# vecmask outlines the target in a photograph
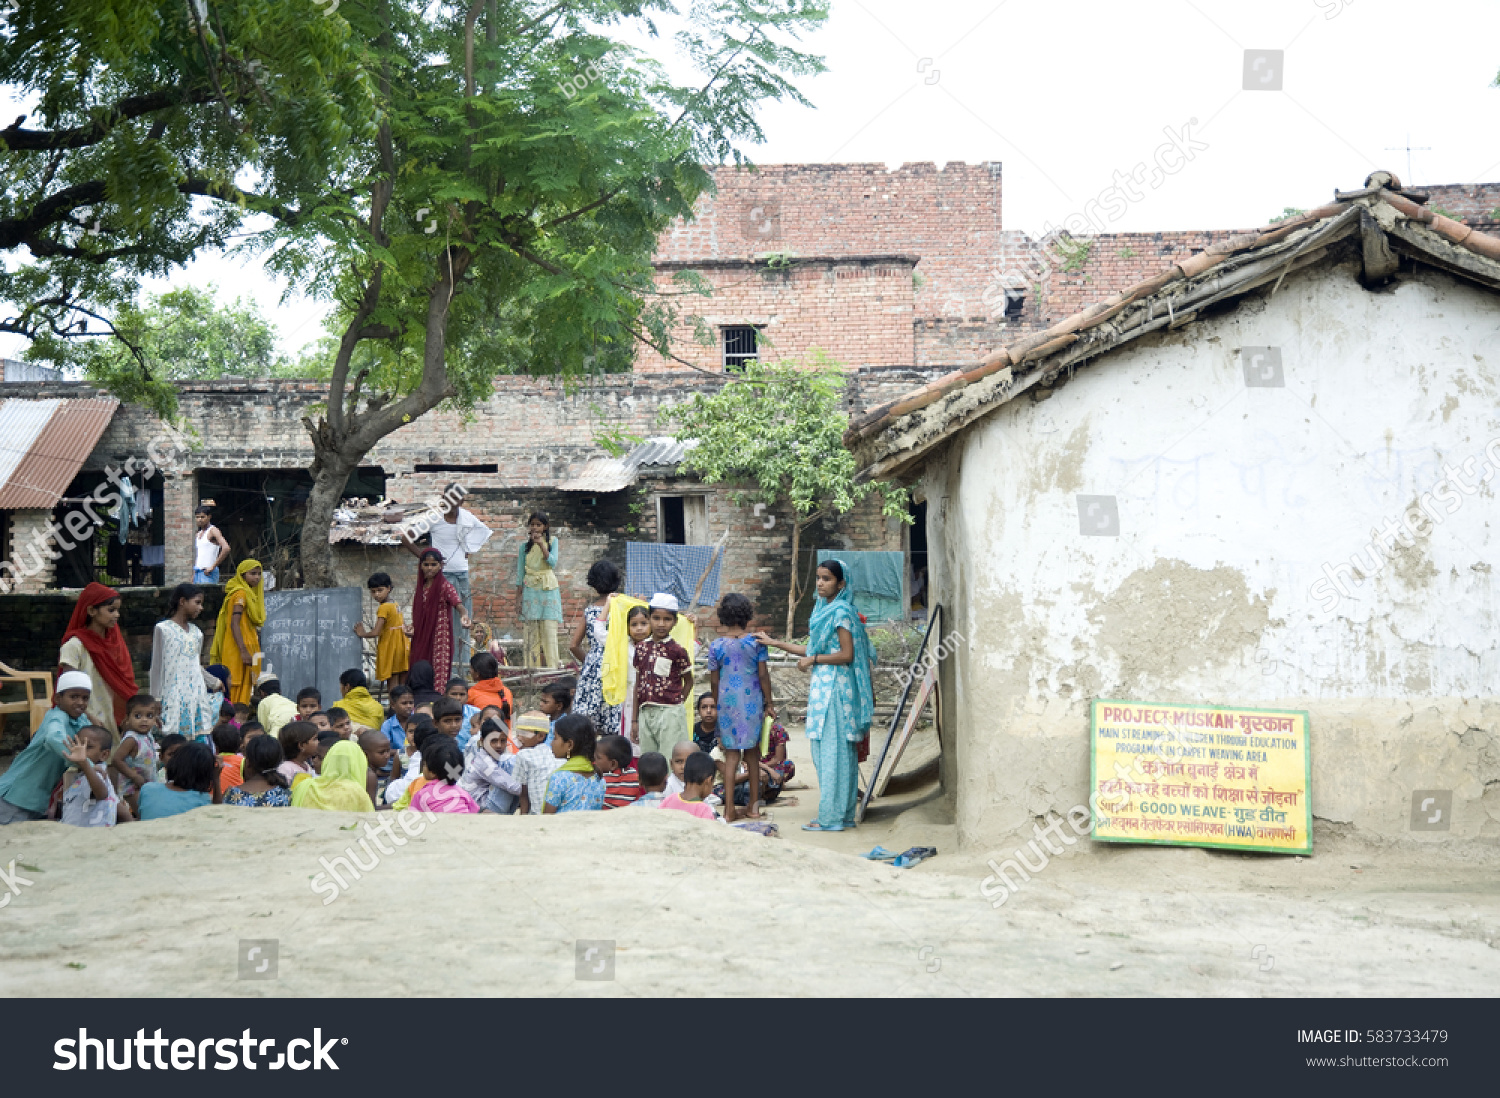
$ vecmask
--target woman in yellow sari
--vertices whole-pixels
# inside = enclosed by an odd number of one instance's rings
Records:
[[[218,615],[209,663],[222,664],[230,670],[229,699],[233,703],[249,704],[257,675],[261,669],[259,630],[266,618],[262,565],[257,560],[247,559],[240,563],[235,574],[224,586],[224,599]]]
[[[294,783],[291,800],[294,807],[334,811],[371,812],[375,810],[366,790],[367,757],[355,741],[344,740],[334,745],[323,758],[318,777],[305,777]]]

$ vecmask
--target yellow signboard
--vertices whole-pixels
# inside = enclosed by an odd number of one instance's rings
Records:
[[[1091,721],[1091,804],[1094,820],[1092,838],[1102,841],[1200,846],[1288,853],[1311,852],[1309,721],[1307,712],[1102,700],[1093,701]]]

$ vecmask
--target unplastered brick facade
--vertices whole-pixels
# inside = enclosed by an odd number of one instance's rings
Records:
[[[725,326],[755,326],[759,331],[761,358],[805,362],[816,348],[833,361],[850,366],[909,367],[915,360],[913,325],[913,257],[893,256],[852,259],[798,259],[783,268],[760,261],[718,261],[691,266],[713,286],[713,296],[683,298],[683,321],[676,329],[670,354],[701,369],[724,372],[721,332]],[[681,370],[681,364],[649,349],[637,355],[637,371]],[[707,346],[695,339],[694,316],[716,336]],[[658,285],[669,292],[676,264],[658,272]]]
[[[980,341],[995,347],[1018,325],[1005,323],[1001,299],[984,295],[997,276],[996,264],[1007,248],[1018,248],[1024,237],[1002,231],[1000,164],[908,164],[893,172],[880,163],[764,165],[755,170],[726,167],[716,170],[717,191],[700,200],[694,220],[673,226],[662,238],[657,257],[659,282],[665,289],[678,270],[696,270],[718,290],[712,298],[680,298],[681,313],[702,316],[717,333],[723,325],[764,324],[773,357],[799,358],[804,347],[818,346],[832,358],[851,365],[954,366]],[[684,324],[676,353],[696,364],[722,370],[720,348],[688,347],[690,328]],[[988,339],[954,339],[951,326],[928,324],[944,319],[986,331]],[[764,256],[784,265],[779,279],[768,278]],[[642,369],[665,368],[660,355],[644,354]],[[763,273],[758,282],[745,277],[754,270]]]

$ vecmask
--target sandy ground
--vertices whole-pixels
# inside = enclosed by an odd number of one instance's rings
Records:
[[[0,828],[0,870],[14,860],[23,883],[0,911],[0,995],[386,996],[391,995],[1288,995],[1493,995],[1500,982],[1500,876],[1496,861],[1372,851],[1330,838],[1307,860],[1179,849],[1117,847],[1057,858],[998,909],[980,895],[986,853],[958,853],[933,786],[891,797],[855,833],[815,835],[798,830],[817,805],[811,780],[796,805],[773,810],[784,837],[769,840],[671,813],[627,811],[542,818],[439,817],[379,857],[379,863],[333,898],[321,865],[361,839],[362,819],[342,814],[209,808],[179,818],[99,832],[37,823]],[[941,855],[911,870],[899,870],[854,856],[875,846],[936,845]],[[276,965],[257,978],[241,978],[242,940],[275,941]],[[814,778],[800,731],[793,733],[800,778]]]

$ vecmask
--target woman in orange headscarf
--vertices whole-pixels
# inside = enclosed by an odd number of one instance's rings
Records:
[[[118,739],[119,728],[125,717],[125,706],[129,699],[138,692],[129,651],[119,624],[121,597],[117,591],[94,581],[81,592],[60,647],[58,675],[75,669],[88,675],[92,684],[91,696],[86,712],[91,722],[107,729]]]

